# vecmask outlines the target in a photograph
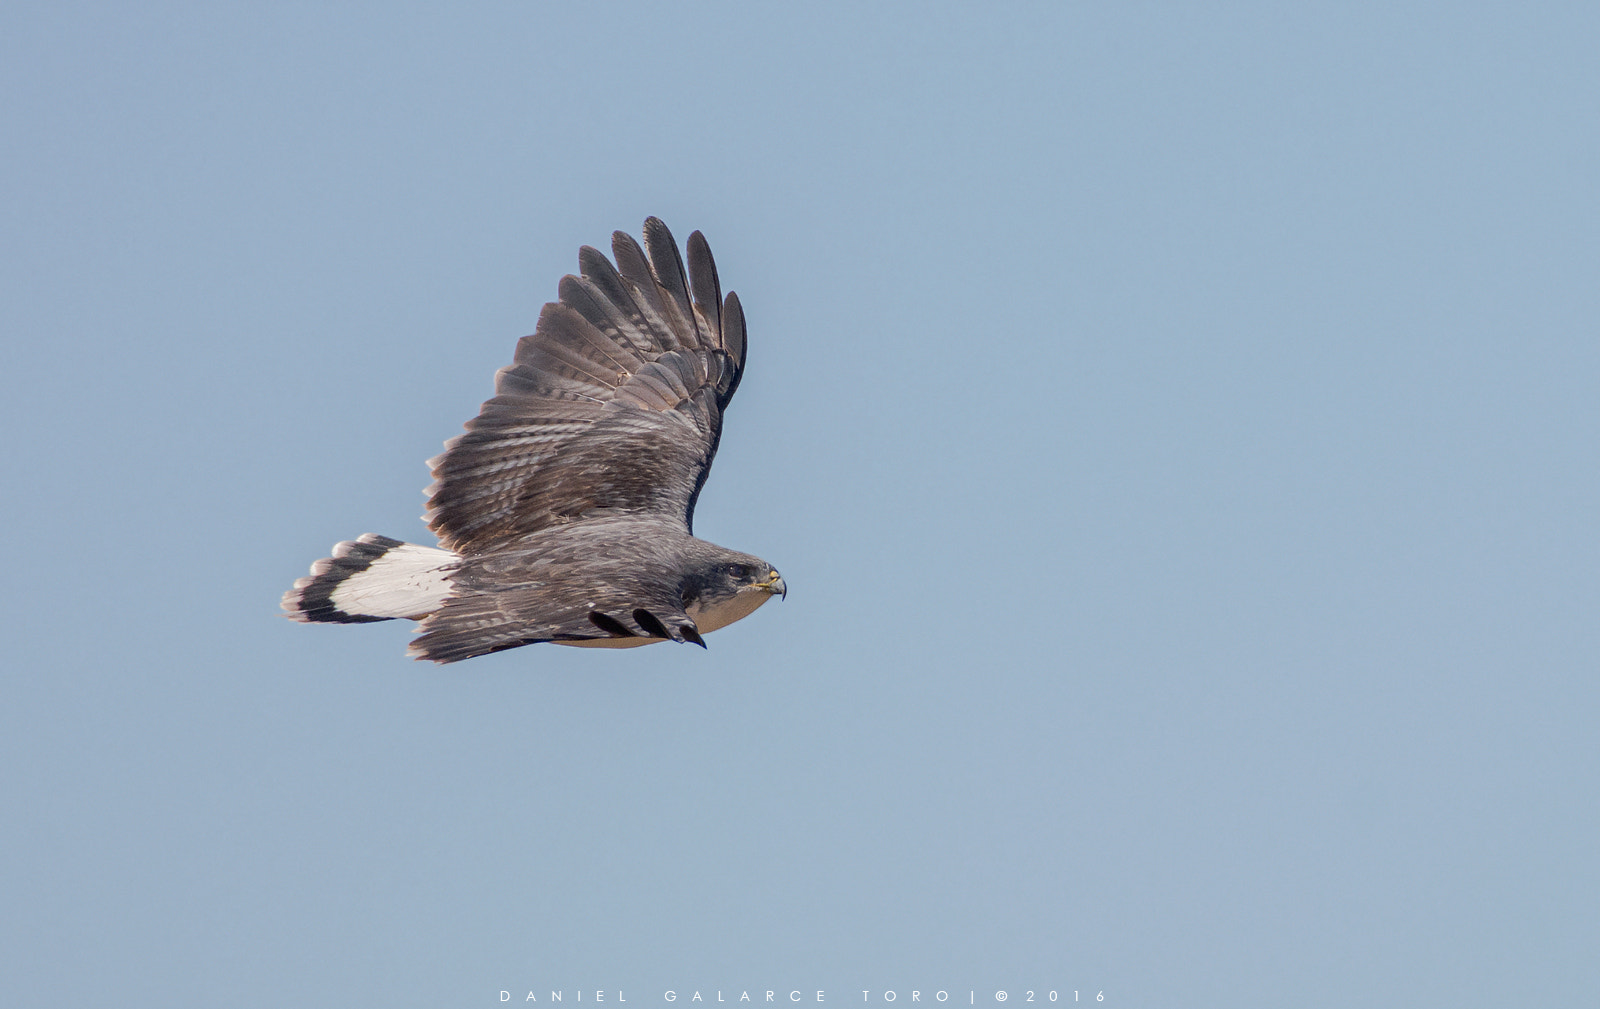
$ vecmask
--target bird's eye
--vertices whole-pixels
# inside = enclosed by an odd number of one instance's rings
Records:
[[[737,564],[730,564],[727,569],[728,576],[737,581],[742,581],[748,579],[748,570],[745,565]]]

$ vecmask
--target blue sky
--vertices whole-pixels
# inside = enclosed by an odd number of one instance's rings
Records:
[[[1600,18],[1578,5],[639,5],[57,5],[0,14],[5,249],[0,272],[9,566],[1,782],[13,825],[0,836],[7,1001],[34,1006],[113,996],[123,1005],[497,1005],[499,991],[620,989],[645,1006],[674,991],[826,989],[832,1002],[885,992],[1104,991],[1107,1006],[1580,1004],[1596,997],[1596,585],[1600,96],[1592,72]],[[424,462],[469,418],[578,251],[653,216],[706,236],[751,322],[749,365],[696,516],[699,535],[778,564],[790,595],[695,648],[519,649],[443,669],[406,660],[407,626],[304,627],[276,617],[278,595],[334,542],[370,531],[423,542]]]

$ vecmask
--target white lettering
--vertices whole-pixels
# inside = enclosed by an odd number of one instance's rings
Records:
[[[796,1002],[800,1001],[800,993],[797,991],[791,991],[790,996],[790,1000]]]
[[[671,991],[667,991],[664,996],[666,1001],[670,1002],[676,1000],[676,996],[675,992]]]
[[[937,1001],[942,1002],[947,1000],[949,994],[945,991],[941,990],[936,993],[935,997]]]
[[[690,1001],[704,1001],[702,995],[697,989],[693,994],[693,995]]]
[[[750,997],[747,991],[741,993],[740,1001],[750,1001]]]
[[[510,992],[503,990],[500,993],[500,1001],[505,1002],[510,1001]]]
[[[886,991],[884,995],[884,1000],[890,1002],[896,1001],[896,993],[893,991]]]

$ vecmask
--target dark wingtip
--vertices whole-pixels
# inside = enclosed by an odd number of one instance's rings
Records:
[[[706,318],[711,329],[710,335],[717,345],[725,346],[721,317],[722,299],[720,284],[714,260],[707,242],[702,233],[697,230],[690,235],[687,244],[689,280],[692,296],[697,310]]]
[[[686,624],[679,628],[683,640],[699,645],[703,650],[707,648],[705,641],[693,624]]]
[[[673,636],[656,616],[646,609],[638,608],[633,611],[634,620],[651,636],[671,640]]]
[[[673,241],[670,230],[662,219],[652,215],[646,218],[643,225],[642,233],[648,238],[655,236],[663,237],[667,241]]]
[[[669,288],[688,288],[686,283],[675,284],[674,280],[687,281],[683,260],[676,241],[667,225],[660,218],[648,217],[642,230],[642,237],[656,275]]]
[[[580,246],[578,259],[580,268],[580,274],[588,278],[596,273],[611,268],[611,263],[600,250],[588,245]]]
[[[729,291],[725,298],[720,316],[721,320],[723,346],[732,358],[735,367],[733,380],[728,389],[721,397],[721,405],[725,407],[736,391],[741,380],[746,361],[747,349],[747,325],[741,303],[736,293]]]
[[[596,627],[615,637],[633,637],[637,635],[623,623],[608,615],[597,611],[591,611],[588,618]]]

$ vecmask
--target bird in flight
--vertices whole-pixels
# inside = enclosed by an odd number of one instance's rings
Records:
[[[408,653],[441,664],[539,642],[592,647],[630,647],[668,640],[705,645],[703,635],[749,615],[770,597],[787,595],[785,581],[768,561],[693,537],[693,512],[719,443],[723,414],[741,379],[746,351],[746,321],[736,294],[722,296],[714,259],[699,231],[689,236],[687,272],[676,242],[662,221],[650,217],[643,226],[644,247],[622,231],[613,234],[613,262],[589,246],[579,252],[580,275],[561,279],[558,301],[544,305],[534,334],[519,340],[513,363],[497,372],[494,396],[429,465],[433,476],[425,517],[440,547],[421,546],[370,533],[337,545],[282,597],[282,610],[298,621],[351,623],[404,618],[421,621]]]

